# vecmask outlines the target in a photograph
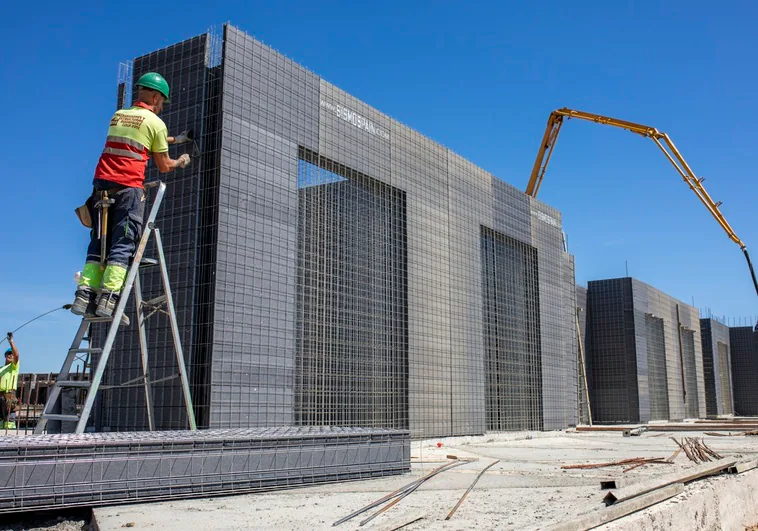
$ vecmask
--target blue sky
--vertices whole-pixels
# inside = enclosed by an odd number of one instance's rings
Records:
[[[149,5],[141,12],[137,4],[10,2],[0,23],[0,95],[4,103],[0,189],[4,200],[1,232],[4,258],[0,261],[0,330],[12,329],[36,315],[70,301],[74,288],[73,273],[81,268],[87,237],[72,212],[85,199],[115,101],[118,62],[204,32],[209,26],[231,21],[350,93],[438,141],[514,185],[524,188],[550,111],[565,106],[644,123],[669,133],[715,199],[724,201],[723,211],[739,236],[758,252],[755,175],[758,159],[754,138],[757,34],[754,29],[758,5],[747,1],[715,4],[697,1],[641,2],[407,2],[179,2]],[[624,275],[627,261],[630,274],[696,306],[734,317],[756,315],[757,302],[742,255],[649,140],[607,127],[573,121],[565,125],[539,198],[562,210],[571,252],[576,255],[578,282]],[[62,311],[35,322],[17,335],[26,371],[57,371],[78,321]]]

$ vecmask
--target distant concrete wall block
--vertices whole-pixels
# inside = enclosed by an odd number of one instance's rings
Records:
[[[751,327],[733,327],[729,329],[732,369],[732,379],[734,395],[734,414],[740,416],[758,416],[758,387],[755,382],[755,376],[758,372],[758,333]]]
[[[588,365],[591,375],[590,384],[593,418],[599,422],[646,422],[650,420],[673,420],[706,417],[706,390],[699,318],[697,310],[636,279],[621,278],[592,281],[588,284]]]

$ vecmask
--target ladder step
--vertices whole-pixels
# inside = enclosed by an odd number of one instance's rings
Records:
[[[102,348],[79,348],[77,349],[70,349],[69,352],[72,353],[100,353],[102,352]]]
[[[140,262],[140,267],[150,267],[158,265],[158,263],[157,259],[143,257]]]
[[[87,380],[73,380],[75,381],[67,380],[58,380],[55,385],[59,387],[80,388],[88,388],[91,386],[91,382]]]
[[[95,323],[99,323],[112,322],[114,318],[110,317],[104,317],[94,316],[88,317],[86,316],[82,318],[88,322]],[[126,315],[122,315],[121,326],[130,326],[130,319]]]
[[[87,316],[86,315],[83,319],[88,322],[93,322],[97,323],[102,322],[108,322],[112,321],[112,317]]]
[[[42,415],[46,420],[61,421],[70,421],[79,422],[79,415],[53,414],[47,414],[43,413]]]

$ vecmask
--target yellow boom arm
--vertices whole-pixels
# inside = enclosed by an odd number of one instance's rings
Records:
[[[552,112],[536,158],[526,192],[529,196],[536,197],[546,172],[549,163],[562,125],[565,118],[575,118],[621,128],[648,138],[652,139],[672,164],[688,186],[696,195],[727,234],[732,241],[739,245],[747,260],[756,292],[758,295],[758,281],[745,245],[737,236],[722,214],[719,209],[721,202],[714,202],[702,185],[704,178],[697,178],[668,135],[648,126],[586,112],[563,108]]]

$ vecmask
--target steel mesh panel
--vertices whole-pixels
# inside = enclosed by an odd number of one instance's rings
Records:
[[[593,419],[597,422],[639,422],[640,418],[637,391],[637,380],[632,296],[630,279],[612,279],[588,282],[588,354],[591,377],[590,386]]]
[[[0,512],[134,503],[261,491],[357,479],[374,478],[404,473],[410,470],[409,432],[360,428],[288,427],[284,428],[158,432],[32,436],[21,438],[0,436]]]
[[[487,391],[486,395],[487,429],[492,431],[513,430],[537,430],[542,428],[541,358],[540,348],[538,275],[536,249],[482,226],[482,254],[486,357]]]
[[[589,282],[588,289],[589,364],[592,377],[590,384],[593,410],[593,414],[599,422],[646,422],[652,419],[679,419],[705,416],[705,392],[699,318],[697,310],[636,279],[623,278]],[[681,327],[684,367],[679,350],[679,333]]]
[[[578,349],[580,340],[583,348],[585,368],[585,372],[588,382],[589,376],[587,350],[588,346],[587,325],[587,289],[580,286],[576,286],[576,308],[579,325],[577,341],[577,356],[581,356],[581,351]],[[577,362],[577,386],[579,422],[583,424],[588,424],[590,419],[587,404],[588,389],[584,377],[581,372],[581,366]]]
[[[709,416],[734,414],[732,395],[731,365],[729,328],[724,324],[712,318],[700,319],[706,394],[706,409]]]
[[[752,327],[731,327],[729,331],[732,368],[732,379],[734,399],[734,414],[742,416],[758,416],[758,388],[755,384],[755,376],[758,372],[758,332],[754,331]]]
[[[729,346],[723,342],[717,341],[718,361],[718,370],[720,385],[720,395],[721,403],[720,414],[730,415],[734,413],[732,401],[732,393],[731,374],[729,358]]]
[[[703,356],[704,379],[706,394],[706,409],[707,415],[718,415],[719,403],[716,380],[716,374],[718,365],[718,354],[713,352],[714,340],[711,328],[711,319],[701,319],[701,332]]]
[[[695,351],[694,332],[690,330],[682,330],[683,354],[684,352],[686,394],[685,401],[686,410],[688,418],[697,418],[699,415],[698,402],[697,376],[696,374],[695,363],[696,356]]]
[[[650,420],[667,420],[669,415],[667,376],[665,349],[664,324],[663,319],[646,315],[647,350],[648,368],[648,381],[650,401]]]
[[[405,201],[403,192],[301,148],[299,180],[298,274],[297,293],[297,346],[295,422],[305,425],[408,427],[407,255],[405,229]]]

